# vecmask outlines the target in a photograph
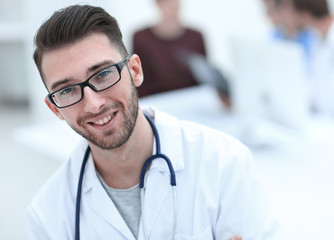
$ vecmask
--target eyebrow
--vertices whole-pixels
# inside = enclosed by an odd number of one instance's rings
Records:
[[[56,91],[54,90],[59,88],[58,87],[67,83],[71,81],[68,79],[63,79],[65,80],[61,80],[56,82],[52,84],[50,88],[51,92]]]
[[[98,69],[104,66],[115,64],[115,61],[111,60],[106,60],[92,66],[88,68],[86,72],[87,76],[91,76],[89,75],[92,74]],[[60,86],[70,82],[72,80],[68,79],[62,79],[64,80],[60,80],[52,84],[50,88],[51,91],[56,91],[54,90],[59,88],[59,86]]]
[[[88,68],[87,73],[87,75],[92,74],[90,73],[94,72],[98,69],[104,66],[115,64],[116,62],[112,60],[106,60],[104,61],[103,61],[94,65],[93,66]]]

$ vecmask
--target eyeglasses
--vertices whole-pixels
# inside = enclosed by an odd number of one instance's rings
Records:
[[[69,85],[47,95],[47,96],[51,103],[55,105],[59,108],[65,108],[73,105],[81,101],[83,98],[84,93],[83,92],[84,87],[88,86],[93,90],[97,92],[103,91],[113,86],[118,83],[121,79],[121,72],[127,61],[128,61],[129,57],[128,57],[115,64],[106,67],[90,76],[87,80],[78,84]]]

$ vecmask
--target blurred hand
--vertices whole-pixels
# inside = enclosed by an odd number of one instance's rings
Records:
[[[238,235],[236,236],[235,236],[227,240],[242,240],[242,237]]]

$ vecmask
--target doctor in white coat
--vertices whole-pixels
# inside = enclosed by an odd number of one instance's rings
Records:
[[[49,93],[45,101],[49,108],[61,119],[66,121],[75,131],[83,136],[83,140],[70,158],[53,175],[36,195],[28,210],[28,239],[75,239],[76,213],[79,177],[85,153],[90,148],[85,168],[83,172],[79,213],[79,239],[148,239],[155,240],[168,239],[211,240],[244,239],[248,240],[277,239],[277,225],[271,215],[266,196],[257,178],[252,157],[248,149],[236,140],[218,131],[196,124],[182,121],[152,108],[144,110],[148,117],[153,120],[160,136],[161,152],[168,156],[175,171],[176,179],[176,203],[170,183],[170,171],[165,161],[161,158],[155,159],[146,172],[144,181],[145,191],[144,198],[140,197],[139,189],[140,175],[144,162],[156,152],[156,146],[160,145],[156,134],[138,104],[136,89],[144,81],[139,56],[133,55],[128,57],[116,20],[100,8],[84,5],[74,5],[56,12],[39,29],[35,39],[36,48],[34,58],[44,83]]]
[[[284,16],[283,20],[284,26],[292,31],[296,31],[301,29],[305,29],[310,32],[312,31],[313,41],[312,48],[310,48],[310,63],[307,80],[309,91],[311,109],[320,115],[332,118],[334,117],[334,51],[334,17],[330,10],[330,5],[328,0],[286,0],[282,2],[285,6]]]

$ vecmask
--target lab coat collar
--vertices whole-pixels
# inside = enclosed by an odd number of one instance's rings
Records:
[[[133,235],[125,222],[118,211],[116,207],[110,199],[99,180],[97,176],[94,162],[91,154],[90,154],[86,165],[84,175],[82,187],[82,198],[85,201],[81,203],[81,210],[84,204],[89,204],[92,209],[100,216],[104,219],[128,239],[135,239]],[[84,154],[88,146],[87,141],[83,140],[79,145],[75,152],[71,158],[73,166],[76,166],[72,169],[73,175],[73,191],[76,196],[79,177],[81,166],[83,159]]]
[[[173,207],[172,188],[170,184],[170,175],[169,169],[165,161],[154,160],[148,173],[146,174],[144,208],[144,223],[145,233],[149,236],[155,228],[157,221],[164,226],[173,226]],[[152,107],[150,108],[142,110],[153,119],[158,130],[158,133],[160,137],[161,146],[161,153],[166,155],[171,161],[175,172],[182,170],[184,168],[182,139],[181,128],[176,118],[158,111]],[[169,228],[159,228],[159,234],[166,237],[168,239],[171,232]],[[163,211],[167,214],[162,214]]]
[[[178,122],[178,119],[165,113],[159,111],[153,107],[143,109],[143,112],[153,119],[158,130],[158,133],[160,137],[161,147],[161,153],[165,154],[171,161],[175,171],[183,170],[184,166],[184,162],[182,157],[183,155],[183,150],[181,129]],[[167,164],[163,161],[153,161],[151,168],[158,168],[165,171],[169,171]],[[153,150],[155,154],[155,145]]]
[[[86,193],[88,197],[87,202],[95,212],[106,220],[110,224],[116,229],[118,230],[120,234],[124,235],[126,239],[135,240],[134,236],[130,230],[128,226],[122,217],[114,204],[110,199],[102,185],[99,181],[93,181],[93,185],[92,190]]]
[[[85,153],[87,149],[88,145],[87,141],[84,139],[82,139],[72,155],[70,161],[73,183],[73,191],[76,197],[76,195],[79,178],[81,167]],[[96,176],[94,163],[91,155],[90,153],[85,169],[83,183],[82,189],[82,193],[83,193],[88,190],[88,183],[91,181],[87,181],[86,178],[92,179],[91,178],[94,172]]]

